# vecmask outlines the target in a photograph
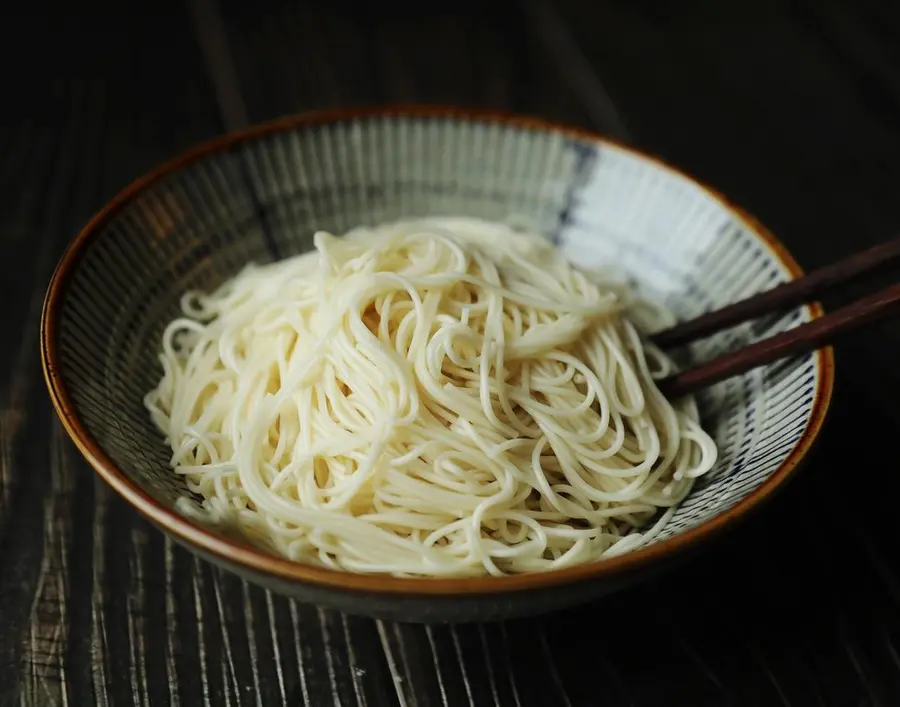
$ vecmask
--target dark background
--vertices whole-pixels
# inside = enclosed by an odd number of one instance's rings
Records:
[[[508,109],[578,124],[617,136],[690,172],[754,213],[787,243],[804,267],[813,268],[897,233],[900,208],[900,4],[889,0],[638,0],[459,0],[452,2],[157,0],[152,3],[55,3],[38,0],[0,16],[0,540],[0,705],[345,705],[570,707],[900,705],[900,511],[898,330],[894,323],[844,341],[837,350],[839,388],[819,452],[805,471],[764,511],[673,573],[587,607],[539,619],[496,625],[427,628],[343,617],[267,595],[178,551],[99,483],[65,438],[48,404],[38,362],[37,319],[46,283],[63,247],[87,218],[128,181],[180,150],[231,127],[305,109],[366,103],[426,101]]]

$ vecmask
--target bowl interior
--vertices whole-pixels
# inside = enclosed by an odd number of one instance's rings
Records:
[[[528,124],[445,115],[366,115],[297,124],[225,145],[147,183],[100,218],[76,252],[49,335],[55,336],[58,370],[81,424],[127,478],[170,508],[187,491],[168,466],[169,451],[141,403],[162,374],[157,359],[163,326],[179,313],[179,299],[186,289],[211,289],[251,261],[264,262],[310,249],[315,229],[341,233],[356,225],[426,215],[463,215],[494,219],[515,219],[549,235],[576,264],[614,264],[628,271],[642,289],[686,319],[789,279],[793,265],[776,252],[778,248],[720,200],[685,177],[649,159],[603,141]],[[814,414],[823,371],[819,354],[808,354],[726,381],[699,397],[705,425],[719,443],[720,457],[715,473],[701,481],[654,542],[663,541],[720,515],[757,489],[782,466],[801,441]],[[693,346],[690,356],[702,359],[791,327],[813,316],[809,307],[781,317],[770,317],[719,335]]]

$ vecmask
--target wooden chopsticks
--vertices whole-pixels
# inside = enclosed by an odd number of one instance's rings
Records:
[[[693,392],[733,376],[786,357],[815,349],[827,344],[839,335],[900,313],[900,283],[827,314],[820,318],[732,352],[724,354],[694,368],[670,376],[658,382],[660,390],[668,397],[676,397]],[[759,316],[780,312],[810,301],[829,289],[865,275],[870,275],[900,260],[900,237],[857,254],[795,280],[680,324],[651,336],[651,340],[662,348],[673,348]]]

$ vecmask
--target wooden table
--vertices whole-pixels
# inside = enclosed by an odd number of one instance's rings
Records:
[[[900,211],[900,6],[875,0],[690,0],[680,3],[626,0],[458,0],[452,3],[346,0],[315,1],[159,0],[153,3],[26,5],[0,20],[3,106],[0,123],[0,705],[195,705],[610,706],[829,705],[853,707],[900,704],[900,475],[895,447],[900,435],[900,335],[894,323],[847,341],[838,348],[839,389],[819,453],[807,470],[763,512],[676,571],[619,595],[563,614],[496,625],[428,628],[335,615],[284,600],[224,575],[175,548],[98,482],[61,431],[47,401],[38,361],[37,326],[44,288],[61,250],[83,222],[122,186],[167,156],[232,126],[315,107],[413,100],[497,107],[593,126],[661,156],[711,184],[754,213],[784,239],[805,267],[818,266],[897,232]]]

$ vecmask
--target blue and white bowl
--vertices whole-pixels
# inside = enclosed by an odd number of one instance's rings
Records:
[[[168,468],[168,450],[143,408],[142,397],[160,378],[156,356],[163,326],[178,313],[179,296],[187,289],[211,289],[251,261],[263,262],[311,249],[315,229],[341,233],[354,226],[427,215],[464,215],[498,220],[519,219],[553,238],[566,255],[580,265],[610,264],[626,269],[649,295],[665,303],[684,320],[798,276],[800,269],[783,246],[764,228],[717,195],[660,162],[586,132],[529,119],[437,108],[318,113],[287,118],[213,141],[175,159],[128,187],[86,226],[61,260],[48,291],[42,322],[42,356],[51,397],[64,426],[91,465],[129,503],[189,550],[250,580],[297,598],[354,613],[419,621],[460,621],[538,613],[592,599],[657,571],[751,511],[783,485],[807,453],[822,424],[833,386],[833,358],[828,348],[730,379],[699,396],[704,423],[721,448],[716,470],[700,481],[658,536],[643,548],[603,561],[550,572],[497,578],[419,579],[350,574],[286,561],[194,523],[173,509],[186,487]],[[818,305],[737,327],[692,346],[689,356],[700,361],[820,316]]]

